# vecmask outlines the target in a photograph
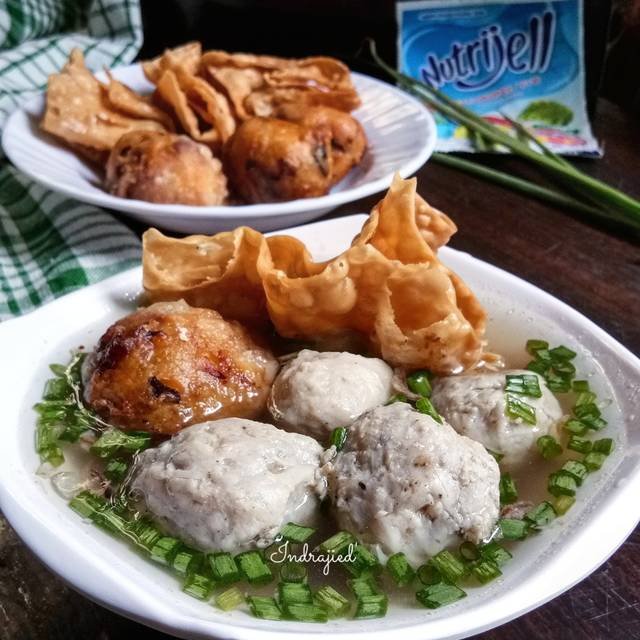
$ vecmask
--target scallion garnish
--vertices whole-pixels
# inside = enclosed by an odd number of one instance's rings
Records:
[[[544,501],[526,513],[524,519],[537,528],[545,526],[555,519],[556,513],[552,505],[548,501]]]
[[[328,618],[328,613],[326,609],[311,602],[312,603],[293,603],[283,606],[284,613],[286,614],[287,618],[302,622],[327,622]]]
[[[376,595],[381,593],[374,580],[371,576],[362,576],[364,577],[355,578],[347,580],[347,584],[356,597],[359,598],[369,595]]]
[[[325,608],[331,617],[339,617],[347,614],[350,608],[350,601],[332,587],[328,585],[325,585],[318,590],[313,596],[313,600],[316,605]]]
[[[392,395],[386,403],[387,406],[396,402],[400,402],[409,403],[409,401],[408,397],[404,394],[400,393],[395,393],[397,394]]]
[[[542,397],[542,392],[539,385],[538,376],[531,374],[519,374],[515,375],[506,375],[505,392],[531,397],[538,398]]]
[[[182,545],[173,559],[172,566],[176,572],[182,575],[186,575],[187,573],[196,572],[200,569],[204,557],[202,553],[189,548]]]
[[[511,540],[521,540],[527,537],[529,527],[529,523],[523,520],[508,518],[503,518],[498,521],[498,525],[504,539]]]
[[[459,554],[464,560],[469,561],[474,561],[480,559],[480,551],[474,543],[469,541],[464,541],[466,542],[461,543],[458,549]]]
[[[280,532],[280,536],[284,539],[292,543],[303,543],[309,539],[315,532],[314,528],[301,525],[290,522],[283,526]]]
[[[600,439],[593,442],[592,451],[596,453],[601,453],[607,456],[612,452],[614,447],[614,441],[610,438],[603,438],[605,439]]]
[[[590,452],[592,448],[593,444],[591,440],[586,439],[576,435],[572,435],[569,439],[567,445],[567,449],[581,453],[585,454]]]
[[[569,419],[564,425],[564,429],[568,432],[575,435],[580,436],[584,435],[589,428],[582,422],[576,419]]]
[[[431,373],[425,370],[419,370],[413,372],[407,376],[407,385],[412,392],[423,397],[430,397],[432,392],[431,379]]]
[[[512,554],[498,543],[493,541],[484,545],[479,548],[480,556],[484,559],[490,560],[499,566],[501,566],[507,562],[512,558]]]
[[[429,416],[434,419],[437,423],[442,424],[443,420],[442,418],[433,405],[429,398],[421,397],[416,401],[415,406],[416,410]]]
[[[554,504],[554,508],[558,516],[564,515],[571,507],[575,502],[575,497],[571,496],[564,495],[560,495],[555,499]]]
[[[570,361],[576,357],[577,353],[563,345],[559,346],[551,349],[550,348],[549,353],[552,359],[552,360],[562,362]]]
[[[224,611],[230,611],[240,606],[245,600],[243,595],[238,588],[234,586],[219,594],[215,598],[215,602],[218,608]]]
[[[586,466],[590,472],[593,471],[599,470],[606,459],[606,454],[599,452],[592,451],[585,455],[583,461]]]
[[[483,560],[473,564],[471,570],[475,578],[482,584],[486,584],[501,576],[502,574],[497,564],[490,560]]]
[[[307,575],[307,570],[304,564],[292,560],[288,560],[283,563],[280,569],[280,577],[283,582],[301,583],[306,581]]]
[[[437,568],[429,562],[427,562],[419,567],[416,572],[417,577],[421,583],[427,586],[437,584],[443,581],[443,577]]]
[[[126,476],[128,469],[128,464],[122,460],[114,458],[108,461],[104,469],[104,475],[111,481],[115,483],[120,483]]]
[[[287,605],[295,603],[303,604],[305,603],[309,604],[312,603],[312,594],[309,586],[305,583],[298,583],[280,582],[278,585],[278,596],[281,607],[285,609]]]
[[[418,591],[416,595],[418,602],[427,608],[432,609],[447,605],[466,597],[466,593],[458,587],[452,584],[442,582],[427,587]]]
[[[165,536],[159,538],[150,551],[150,556],[153,561],[169,566],[172,566],[173,561],[181,546],[181,542],[176,538]]]
[[[354,619],[368,619],[384,617],[386,614],[388,606],[388,599],[386,595],[382,594],[376,594],[372,595],[365,595],[357,599],[356,606],[356,611],[354,615]]]
[[[561,472],[566,473],[573,477],[576,482],[578,486],[581,486],[584,480],[588,474],[588,470],[585,464],[577,460],[569,460],[562,466]]]
[[[261,552],[255,550],[251,550],[239,554],[235,556],[235,561],[243,577],[251,584],[265,584],[271,581],[273,577],[271,570],[265,561]]]
[[[503,505],[515,503],[518,497],[518,492],[514,481],[512,477],[509,473],[502,473],[500,479],[499,485],[500,497],[500,503]]]
[[[336,451],[341,451],[345,445],[348,435],[348,431],[346,427],[338,427],[332,430],[329,444],[335,446]]]
[[[430,562],[448,582],[454,583],[464,576],[466,572],[465,564],[449,550],[443,550],[431,558]]]
[[[343,562],[342,565],[348,572],[355,576],[359,576],[365,573],[376,572],[381,571],[381,566],[376,555],[365,546],[360,543],[357,543],[353,550],[352,558],[353,558],[351,562]]]
[[[536,442],[537,448],[544,459],[549,460],[558,456],[562,453],[563,450],[561,446],[553,436],[545,435],[538,438]]]
[[[254,617],[271,620],[283,620],[283,614],[274,598],[265,596],[248,596],[246,600]]]
[[[587,404],[591,404],[595,403],[596,399],[597,399],[596,394],[590,391],[579,392],[575,401],[575,406],[578,406]]]
[[[561,495],[574,496],[577,489],[577,482],[571,475],[560,472],[554,472],[549,476],[547,489],[549,493],[557,497]]]
[[[91,453],[100,458],[107,459],[121,453],[134,454],[139,452],[151,446],[152,441],[150,433],[135,431],[125,432],[115,428],[109,428],[94,442],[90,449]]]
[[[183,587],[183,591],[191,596],[201,600],[208,600],[213,592],[214,586],[214,580],[208,575],[195,572],[193,573],[187,574]]]
[[[515,420],[520,419],[525,422],[532,425],[536,425],[536,411],[534,407],[522,401],[518,398],[510,393],[505,393],[505,415],[510,418]]]
[[[218,584],[225,585],[230,584],[239,580],[241,575],[237,565],[231,554],[224,552],[209,554],[207,557],[213,577]]]
[[[415,576],[415,572],[409,563],[404,553],[399,552],[389,557],[387,561],[386,567],[389,573],[397,585],[400,587],[406,586],[412,582]]]
[[[531,339],[526,341],[526,349],[529,354],[535,357],[540,350],[546,350],[549,348],[549,344],[547,341],[536,339]]]
[[[351,533],[344,531],[340,531],[321,543],[319,547],[322,551],[332,556],[339,555],[344,555],[348,552],[350,544],[354,548],[356,547],[357,541]]]

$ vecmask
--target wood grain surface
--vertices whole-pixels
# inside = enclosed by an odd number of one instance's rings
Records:
[[[420,192],[433,204],[450,214],[460,228],[450,244],[520,276],[546,290],[585,314],[634,352],[640,354],[640,251],[638,239],[618,230],[605,228],[430,162],[418,172]],[[84,599],[51,574],[23,545],[0,514],[0,640],[113,640],[124,638],[158,640],[167,636],[131,622]],[[609,561],[584,581],[546,605],[511,622],[475,637],[484,640],[583,640],[640,640],[640,529],[636,530]],[[607,102],[600,101],[595,127],[606,151],[603,160],[578,160],[580,168],[640,198],[640,126]],[[369,210],[376,197],[342,207],[330,217]],[[522,170],[522,164],[510,157],[489,160],[497,168]]]

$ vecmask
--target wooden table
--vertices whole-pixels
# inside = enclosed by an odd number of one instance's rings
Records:
[[[593,320],[634,352],[640,354],[640,252],[637,238],[601,229],[566,213],[526,199],[430,162],[418,172],[420,192],[433,204],[451,215],[460,228],[450,244],[518,275],[557,296]],[[168,637],[129,621],[85,600],[54,577],[22,544],[0,516],[0,640],[113,640],[125,637],[156,640]],[[562,640],[640,640],[640,527],[607,563],[586,580],[543,607],[501,627],[476,637],[485,640],[555,639]],[[606,150],[605,159],[578,163],[588,172],[640,198],[640,127],[609,103],[601,103],[595,124]],[[346,206],[330,216],[370,210],[377,197]],[[520,163],[507,157],[491,160],[499,168],[521,167]]]

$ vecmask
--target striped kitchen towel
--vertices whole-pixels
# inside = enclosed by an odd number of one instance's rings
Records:
[[[0,156],[0,320],[23,314],[54,298],[99,280],[138,263],[140,259],[140,242],[134,233],[104,210],[77,202],[41,187],[18,172]],[[60,70],[74,46],[83,49],[89,68],[95,69],[131,62],[142,44],[141,18],[138,0],[0,0],[0,131],[10,112],[23,101],[45,89],[48,76]]]

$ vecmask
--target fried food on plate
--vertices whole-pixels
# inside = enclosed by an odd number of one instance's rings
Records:
[[[231,185],[240,197],[250,203],[284,201],[323,195],[328,191],[331,179],[331,159],[329,143],[326,137],[298,124],[277,119],[261,118],[252,118],[243,122],[225,146],[224,163]]]
[[[142,68],[145,75],[150,82],[156,84],[164,72],[169,69],[174,70],[179,68],[191,74],[196,74],[200,65],[202,50],[200,42],[191,42],[171,49],[166,49],[163,54],[149,61],[142,62]]]
[[[117,105],[110,101],[108,88],[104,87],[85,66],[82,52],[78,49],[73,49],[69,60],[61,72],[49,77],[47,93],[46,110],[41,123],[42,129],[72,145],[77,145],[81,150],[87,148],[87,155],[99,158],[104,156],[101,152],[108,152],[123,134],[136,129],[142,129],[156,131],[167,131],[165,116],[151,110],[143,116],[118,110]]]
[[[332,164],[332,171],[331,182],[336,183],[346,176],[351,169],[362,161],[367,145],[367,140],[363,129],[359,122],[348,113],[329,107],[319,106],[304,108],[297,104],[282,105],[277,116],[290,121],[296,122],[317,132],[330,140]]]
[[[160,203],[174,203],[194,205],[221,205],[228,195],[226,178],[220,161],[212,156],[210,149],[186,136],[145,131],[133,131],[122,136],[111,152],[106,167],[106,188],[112,195]]]
[[[332,260],[316,264],[302,243],[288,236],[264,237],[256,231],[243,227],[209,237],[195,236],[182,239],[167,238],[155,230],[147,231],[143,238],[144,287],[151,300],[185,299],[193,304],[214,307],[225,317],[234,318],[253,315],[271,324],[284,337],[308,340],[354,332],[364,337],[370,349],[389,363],[411,369],[426,368],[437,374],[459,372],[475,365],[483,355],[486,314],[473,294],[460,278],[439,261],[436,251],[456,229],[448,217],[430,206],[416,194],[416,181],[396,177],[384,199],[377,205],[350,248]],[[240,287],[245,295],[240,297],[232,295]]]
[[[277,370],[277,362],[269,351],[257,345],[239,324],[225,320],[214,310],[193,308],[182,301],[170,303],[159,303],[132,313],[109,327],[86,362],[84,372],[86,402],[105,419],[125,429],[138,429],[164,434],[172,434],[191,424],[229,416],[251,418],[260,414],[264,409],[269,390]]]

